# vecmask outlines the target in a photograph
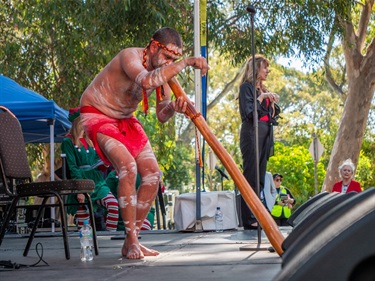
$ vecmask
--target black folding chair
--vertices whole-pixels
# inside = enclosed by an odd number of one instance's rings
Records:
[[[6,108],[0,106],[0,172],[1,176],[0,180],[0,184],[7,194],[12,199],[6,209],[0,233],[0,247],[2,242],[11,217],[17,208],[23,208],[18,204],[20,199],[24,197],[35,196],[42,197],[43,201],[39,206],[38,212],[26,246],[23,255],[27,256],[44,208],[60,206],[61,226],[63,236],[66,259],[70,259],[70,254],[67,230],[67,224],[66,205],[64,202],[63,197],[69,194],[84,194],[87,202],[82,204],[88,206],[91,223],[95,221],[90,195],[88,194],[94,190],[96,184],[91,180],[68,180],[44,182],[32,182],[31,172],[28,163],[26,151],[21,127],[19,122],[15,116]],[[93,241],[95,254],[98,255],[98,248],[95,225],[94,223],[92,224],[93,232]],[[49,197],[57,197],[58,204],[46,204]]]

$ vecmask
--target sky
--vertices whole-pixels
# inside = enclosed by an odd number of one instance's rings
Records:
[[[312,71],[308,68],[303,66],[303,62],[300,59],[296,58],[291,58],[279,57],[276,61],[277,63],[289,68],[295,68],[295,69],[305,73]]]

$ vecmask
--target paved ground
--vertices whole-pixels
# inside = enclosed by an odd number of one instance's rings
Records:
[[[141,233],[141,243],[162,253],[156,257],[147,257],[143,260],[133,261],[122,258],[120,252],[123,241],[123,234],[119,232],[112,234],[99,231],[99,255],[94,257],[92,262],[81,262],[79,258],[80,250],[78,234],[70,231],[69,237],[71,256],[70,260],[65,259],[62,236],[58,233],[39,233],[33,242],[29,255],[25,258],[21,255],[28,239],[19,235],[7,235],[0,248],[0,260],[9,260],[13,263],[31,265],[39,261],[35,246],[39,241],[43,247],[43,260],[48,263],[48,267],[41,262],[36,267],[23,267],[11,270],[0,267],[0,281],[25,280],[29,281],[68,280],[130,280],[145,281],[192,280],[238,281],[236,280],[272,281],[281,269],[281,259],[276,253],[272,253],[266,250],[270,245],[268,240],[262,232],[262,243],[258,246],[258,236],[256,230],[234,230],[221,233],[207,232],[193,233],[170,231],[151,231]],[[287,233],[287,229],[281,232]]]

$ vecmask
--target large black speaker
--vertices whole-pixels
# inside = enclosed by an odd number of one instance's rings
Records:
[[[336,192],[331,193],[325,192],[320,194],[324,194],[323,196],[318,194],[306,202],[297,209],[295,213],[294,212],[288,220],[288,224],[294,227],[296,225],[301,221],[302,221],[304,216],[309,213],[313,210],[322,205],[333,197],[338,195],[340,193]]]
[[[353,208],[361,205],[363,201],[367,200],[368,197],[375,196],[375,188],[371,188],[361,193],[357,193],[328,211],[320,220],[316,221],[311,225],[307,231],[301,232],[299,236],[294,239],[293,243],[290,243],[287,248],[283,254],[283,266],[287,264],[290,260],[294,258],[303,247],[308,244],[317,237],[319,237],[320,233],[338,219]],[[283,243],[288,239],[288,236]],[[375,203],[374,206],[375,209]]]
[[[346,194],[339,193],[335,196],[331,196],[326,200],[317,206],[309,212],[301,213],[298,217],[298,224],[295,225],[290,233],[283,242],[282,245],[283,250],[286,251],[294,242],[297,238],[301,236],[305,232],[309,232],[315,228],[319,227],[321,220],[325,220],[325,216],[330,210],[357,193],[353,192],[345,193]]]
[[[308,200],[301,205],[293,212],[289,219],[291,223],[292,222],[293,222],[296,217],[307,207],[313,203],[318,200],[322,197],[327,196],[325,195],[331,194],[328,192],[323,192],[319,193]]]
[[[373,263],[375,259],[375,244],[374,240],[375,232],[375,188],[370,188],[363,192],[355,195],[344,201],[327,213],[327,215],[317,228],[299,237],[293,244],[282,256],[283,261],[282,265],[283,269],[276,277],[274,281],[319,280],[342,280],[355,281],[359,280],[364,281],[375,279]]]

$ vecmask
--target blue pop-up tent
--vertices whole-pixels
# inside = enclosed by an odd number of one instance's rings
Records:
[[[64,136],[68,131],[71,125],[70,121],[68,119],[68,111],[63,109],[56,104],[53,100],[49,100],[39,94],[21,86],[13,80],[0,74],[0,105],[1,105],[9,109],[17,117],[21,124],[25,142],[28,143],[48,143],[61,142]]]
[[[0,106],[3,106],[9,109],[17,118],[20,122],[22,129],[25,143],[50,143],[50,161],[51,171],[55,171],[54,162],[54,146],[55,142],[61,142],[63,138],[67,133],[71,125],[70,121],[68,119],[68,112],[57,105],[53,100],[49,100],[37,93],[23,87],[10,78],[0,75]],[[55,214],[53,210],[51,210],[51,219],[55,219]],[[55,180],[54,173],[51,173],[51,181]],[[52,233],[55,229],[53,223],[52,225]],[[54,203],[54,198],[52,198],[50,203]]]

